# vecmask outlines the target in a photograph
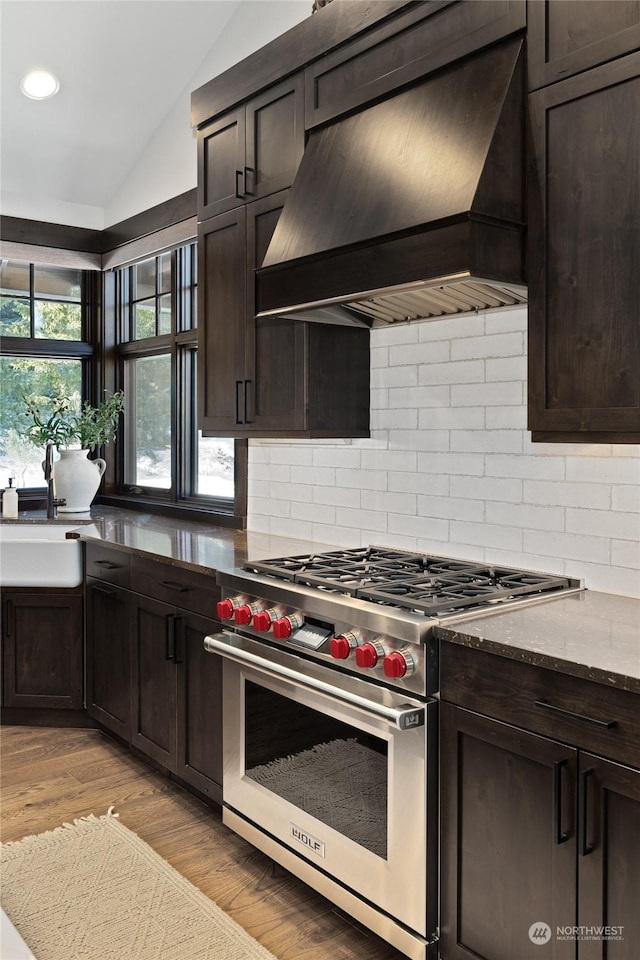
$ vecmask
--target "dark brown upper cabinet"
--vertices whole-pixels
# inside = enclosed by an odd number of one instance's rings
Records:
[[[533,90],[589,69],[634,51],[640,46],[640,0],[529,0],[527,12],[528,24],[528,61],[529,89]]]
[[[640,273],[638,257],[638,228],[640,210],[640,53],[630,54],[530,94],[531,151],[529,181],[529,426],[534,439],[594,442],[640,442]],[[617,4],[593,4],[610,8]]]
[[[199,394],[199,426],[206,434],[218,436],[311,436],[320,437],[369,436],[369,334],[364,329],[336,328],[279,318],[255,318],[255,267],[261,264],[288,192],[283,191],[203,222],[199,229]]]
[[[303,75],[299,74],[270,88],[262,94],[206,124],[198,133],[198,220],[204,220],[290,186],[304,149],[304,118]]]

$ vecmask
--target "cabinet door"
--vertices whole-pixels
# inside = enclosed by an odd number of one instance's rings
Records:
[[[530,95],[533,152],[529,212],[529,424],[534,440],[577,440],[601,442],[638,442],[640,438],[640,328],[637,321],[640,298],[640,271],[638,267],[638,222],[640,212],[640,54],[633,54]]]
[[[272,87],[246,104],[246,164],[243,171],[243,187],[246,198],[251,200],[266,196],[290,186],[304,151],[304,76],[300,73]]]
[[[255,269],[261,266],[287,196],[287,190],[248,205],[246,209],[247,219],[247,373],[249,379],[249,405],[245,415],[253,433],[260,430],[271,431],[275,430],[292,431],[305,429],[306,411],[304,394],[306,353],[306,324],[278,317],[256,318],[256,288]]]
[[[131,667],[132,702],[132,721],[131,744],[169,770],[174,770],[176,765],[177,666],[174,659],[178,616],[175,606],[135,594],[132,596],[133,616],[132,662]]]
[[[529,90],[552,83],[634,51],[640,46],[640,2],[635,0],[550,0],[529,0],[527,12]]]
[[[86,644],[87,712],[102,724],[126,740],[130,740],[131,724],[131,695],[130,674],[129,593],[111,584],[91,580],[86,583]]]
[[[245,141],[245,108],[241,107],[225,114],[199,131],[198,136],[198,211],[199,219],[205,219],[222,213],[244,203]]]
[[[243,207],[205,222],[199,226],[198,259],[199,286],[198,309],[198,419],[200,429],[215,435],[217,431],[232,432],[245,421],[245,402],[248,390],[245,373],[246,271],[245,265],[246,237],[245,211]]]
[[[578,954],[581,960],[637,960],[640,939],[640,771],[604,760],[586,753],[580,753],[580,822],[578,851],[579,925],[590,927],[616,927],[609,934],[610,938],[585,939],[579,942]]]
[[[9,707],[21,707],[81,709],[83,705],[83,616],[82,597],[78,595],[3,593],[3,705]]]
[[[219,632],[221,624],[180,610],[180,617],[177,638],[176,660],[178,665],[178,699],[177,756],[176,775],[218,803],[222,801],[222,671],[220,658],[204,651],[204,636]]]
[[[441,711],[441,955],[448,960],[539,960],[541,943],[529,938],[530,927],[547,924],[555,934],[556,925],[574,926],[576,922],[576,840],[575,803],[576,751],[562,744],[442,702]],[[575,942],[557,940],[554,935],[545,946],[545,956],[556,960],[575,960]]]

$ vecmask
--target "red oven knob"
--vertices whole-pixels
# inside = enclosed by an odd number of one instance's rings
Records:
[[[352,630],[346,632],[331,639],[330,644],[330,653],[333,658],[338,659],[347,659],[350,655],[352,650],[358,647],[362,642],[362,634],[358,631]]]
[[[386,677],[395,679],[403,677],[407,671],[407,665],[404,655],[398,652],[394,652],[386,656],[383,661],[383,669]]]
[[[234,620],[237,625],[249,625],[251,622],[254,615],[263,609],[263,604],[259,601],[254,601],[250,603],[245,603],[235,609],[234,614]]]
[[[216,608],[218,618],[222,620],[232,619],[237,608],[246,603],[247,597],[239,595],[229,598],[225,598],[218,602]]]
[[[281,611],[281,608],[275,607],[258,611],[253,617],[253,625],[256,630],[262,632],[266,632],[269,630]]]
[[[288,639],[295,630],[302,626],[303,619],[300,614],[295,613],[289,616],[280,617],[273,622],[273,629],[274,637],[278,639]]]
[[[355,655],[357,666],[364,668],[371,668],[377,665],[379,656],[378,651],[373,643],[366,643],[356,648]]]
[[[403,652],[395,651],[384,657],[383,664],[383,668],[385,676],[391,679],[398,679],[411,674],[415,668],[415,662],[411,653],[407,651]]]

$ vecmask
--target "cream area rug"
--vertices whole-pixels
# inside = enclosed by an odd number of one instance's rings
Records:
[[[137,836],[121,824],[111,809],[105,817],[88,816],[48,832],[1,845],[0,854],[2,908],[38,960],[275,960],[274,956]]]

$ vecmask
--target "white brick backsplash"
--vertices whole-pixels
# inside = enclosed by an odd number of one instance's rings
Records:
[[[361,506],[361,492],[360,488],[355,488],[324,486],[313,487],[313,503],[320,504],[330,504],[343,507],[358,508]],[[307,500],[308,498],[308,486],[307,489]]]
[[[532,506],[528,504],[489,502],[486,505],[486,519],[489,523],[506,525],[526,529],[560,531],[564,530],[565,512],[561,507]]]
[[[389,406],[393,408],[404,407],[408,408],[441,407],[448,407],[450,395],[448,386],[438,386],[432,387],[421,386],[413,387],[390,388],[388,392]]]
[[[460,453],[447,453],[436,452],[432,453],[421,453],[418,457],[418,468],[419,472],[428,474],[432,473],[447,474],[453,479],[459,475],[482,476],[484,469],[484,457],[478,454]]]
[[[482,500],[472,500],[449,497],[442,497],[430,495],[420,495],[418,499],[417,511],[421,517],[434,517],[442,519],[463,520],[483,522],[485,506]]]
[[[519,356],[509,356],[508,358],[496,359],[487,359],[485,367],[486,377],[486,381],[524,381],[527,374],[527,365],[526,358]]]
[[[640,515],[627,513],[601,510],[591,510],[568,508],[566,512],[566,528],[568,532],[585,533],[595,536],[606,537],[624,540],[640,540]]]
[[[368,468],[364,464],[362,470],[336,469],[336,482],[339,486],[356,488],[360,490],[383,490],[387,489],[387,480],[388,474],[386,470]],[[408,476],[414,476],[411,472]]]
[[[390,446],[396,449],[420,451],[448,451],[450,443],[450,432],[445,430],[412,430],[396,429],[390,432]]]
[[[472,451],[486,453],[494,452],[503,453],[520,453],[522,446],[522,438],[520,433],[512,430],[470,431],[452,430],[450,434],[451,440],[450,447],[451,451],[458,452]]]
[[[488,430],[510,429],[523,431],[525,429],[527,420],[527,412],[525,406],[504,406],[492,407],[490,406],[485,408],[485,423]],[[457,408],[460,409],[470,409],[468,408]]]
[[[531,480],[524,483],[523,498],[525,502],[536,504],[546,504],[573,507],[592,508],[596,510],[607,510],[610,502],[610,489],[608,485],[602,484],[586,484],[578,485],[566,482],[552,482]]]
[[[484,360],[465,360],[456,362],[425,364],[420,367],[418,373],[418,382],[422,385],[451,384],[465,384],[483,381],[485,376]]]
[[[500,382],[462,385],[452,385],[451,390],[451,406],[505,406],[516,405],[521,406],[523,402],[523,384],[519,381]]]
[[[384,429],[394,431],[397,429],[416,429],[418,425],[418,416],[419,412],[418,408],[411,409],[403,408],[398,409],[382,410],[372,411],[371,422],[371,426],[372,430],[380,430]]]
[[[452,476],[450,484],[451,496],[490,501],[517,502],[522,502],[523,485],[522,481],[516,478],[504,478]]]
[[[612,540],[611,561],[613,565],[632,568],[640,571],[640,542],[628,540],[620,541],[616,540]]]
[[[472,523],[452,521],[450,527],[451,538],[463,542],[489,548],[507,549],[514,551],[522,547],[523,532],[519,529],[484,523]]]
[[[331,447],[325,448],[316,446],[313,450],[312,463],[314,467],[318,466],[329,467],[338,467],[355,469],[360,467],[361,454],[360,450],[352,447]]]
[[[387,474],[388,480],[388,487],[390,491],[419,493],[435,495],[447,495],[449,491],[449,477],[435,474],[390,472]]]
[[[636,486],[612,486],[612,506],[613,510],[627,511],[631,512],[640,513],[640,484]]]
[[[610,557],[610,543],[608,539],[598,538],[591,536],[566,533],[552,533],[544,531],[524,531],[524,552],[552,556],[561,557],[571,561],[581,561],[608,564]]]
[[[371,438],[348,441],[249,441],[249,530],[338,546],[353,547],[370,543],[583,578],[588,588],[640,596],[640,445],[533,443],[526,427],[526,308],[510,308],[371,331]]]
[[[407,365],[405,366],[388,366],[384,368],[374,369],[371,370],[371,385],[375,388],[412,387],[418,386],[418,367]]]
[[[449,540],[449,521],[441,519],[409,517],[398,514],[390,514],[388,518],[388,533],[397,533],[401,535],[419,538],[429,538],[445,542]]]
[[[561,457],[553,458],[512,455],[508,456],[488,454],[485,459],[487,476],[506,477],[517,477],[529,479],[560,480],[564,479],[565,471],[565,459]]]
[[[451,360],[458,360],[503,357],[517,358],[522,356],[523,348],[523,334],[519,332],[492,335],[486,334],[476,337],[471,337],[467,339],[456,339],[451,346]]]
[[[481,407],[447,407],[432,407],[419,410],[418,427],[424,430],[453,429],[482,430],[485,425],[485,410]]]
[[[449,341],[430,341],[421,343],[398,346],[389,348],[389,361],[391,368],[398,366],[414,364],[434,364],[451,360],[451,345]]]

